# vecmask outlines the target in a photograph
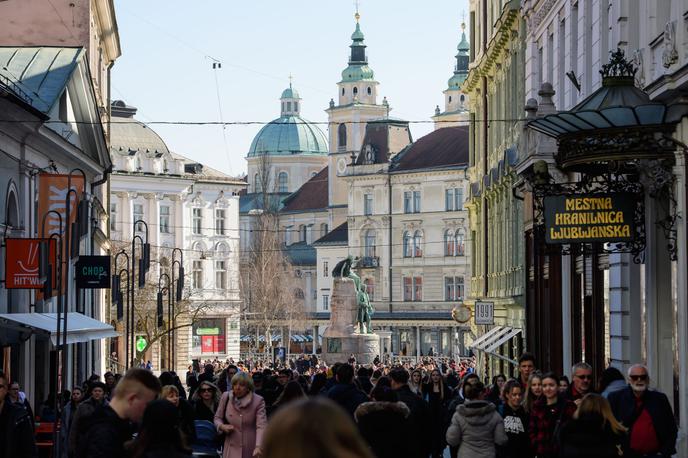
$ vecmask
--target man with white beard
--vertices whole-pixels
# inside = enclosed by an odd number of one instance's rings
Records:
[[[610,394],[608,398],[615,416],[628,430],[624,447],[624,457],[670,457],[676,452],[675,447],[677,435],[677,427],[671,406],[665,394],[658,391],[649,389],[650,378],[647,368],[643,365],[637,364],[630,367],[628,371],[628,380],[629,384],[626,388]]]

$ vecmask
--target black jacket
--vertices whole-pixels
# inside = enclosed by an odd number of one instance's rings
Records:
[[[411,443],[409,446],[409,452],[405,455],[411,458],[416,457],[426,457],[430,454],[432,433],[430,429],[430,411],[427,403],[411,391],[408,385],[404,385],[396,391],[400,401],[404,403],[410,410],[409,422],[411,430],[416,432],[412,437]]]
[[[498,456],[501,458],[532,458],[533,456],[530,445],[530,439],[528,434],[529,418],[528,414],[522,406],[515,410],[507,404],[501,402],[496,409],[504,419],[504,429],[509,441],[507,445],[498,447]]]
[[[410,410],[403,402],[365,402],[356,409],[354,416],[362,436],[366,440],[376,458],[398,458],[407,455],[409,448],[409,440],[415,433],[409,429],[409,420]]]
[[[368,401],[368,397],[353,384],[336,383],[327,393],[327,397],[334,401],[342,407],[353,417],[356,409],[360,404]]]
[[[660,453],[668,458],[676,452],[675,447],[677,436],[677,427],[671,406],[665,394],[657,391],[649,390],[643,394],[643,403],[652,420],[660,447]],[[636,410],[635,395],[629,385],[623,389],[610,394],[608,400],[615,416],[629,431],[623,444],[625,456],[633,456],[629,447],[630,434],[633,425],[639,414]]]
[[[90,425],[82,440],[80,440],[76,451],[76,458],[120,458],[126,456],[124,444],[132,438],[132,429],[129,422],[120,418],[109,405],[97,409],[90,418]]]
[[[621,445],[623,437],[614,433],[609,426],[602,427],[602,420],[600,416],[594,417],[575,419],[566,424],[561,433],[560,458],[616,458],[621,456]]]
[[[32,458],[37,457],[37,452],[30,415],[24,408],[9,401],[7,396],[0,414],[0,426],[2,429],[0,432],[0,458]]]

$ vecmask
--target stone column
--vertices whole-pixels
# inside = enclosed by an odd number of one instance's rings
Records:
[[[572,348],[571,325],[571,277],[572,273],[571,264],[571,256],[561,256],[561,283],[562,305],[562,363],[564,372],[568,374],[568,372],[572,366]]]
[[[641,361],[641,348],[640,341],[641,331],[640,282],[640,270],[638,265],[633,263],[632,256],[628,254],[615,253],[609,255],[609,303],[610,361],[612,365],[619,368],[624,374],[629,365]]]
[[[415,354],[417,361],[420,357],[421,346],[420,333],[420,326],[415,326],[416,332],[416,352]]]
[[[317,325],[313,325],[312,328],[313,341],[312,348],[312,354],[316,354],[317,352],[317,348],[319,344],[319,326]]]

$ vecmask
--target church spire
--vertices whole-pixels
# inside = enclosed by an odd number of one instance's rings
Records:
[[[462,32],[461,36],[461,40],[457,47],[458,52],[455,57],[456,59],[456,63],[453,76],[448,81],[449,90],[458,89],[468,76],[469,54],[470,47],[466,37],[465,30],[466,26],[465,22],[461,22],[461,28]]]
[[[299,94],[297,90],[292,87],[292,80],[293,78],[290,73],[289,80],[289,87],[283,91],[280,98],[281,106],[281,116],[300,116],[300,103],[301,99]]]

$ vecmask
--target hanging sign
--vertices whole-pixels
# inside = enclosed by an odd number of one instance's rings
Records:
[[[476,301],[474,308],[474,321],[476,325],[494,325],[494,302]]]
[[[635,234],[634,218],[639,199],[638,195],[631,193],[606,193],[602,194],[576,194],[557,196],[549,196],[544,198],[545,239],[547,244],[560,244],[602,242],[629,242],[634,240]]]
[[[39,259],[40,243],[48,239],[34,238],[9,238],[5,240],[6,247],[5,270],[6,275],[5,282],[6,289],[39,289],[43,288],[43,283],[39,275]],[[50,239],[50,263],[52,267],[53,280],[52,284],[55,286],[57,277],[56,246],[56,239]]]
[[[75,270],[76,276],[76,287],[84,289],[110,289],[110,256],[87,256],[81,255],[77,261]]]
[[[136,341],[135,345],[136,349],[139,353],[143,352],[146,348],[147,342],[145,338],[141,336],[139,336]]]

